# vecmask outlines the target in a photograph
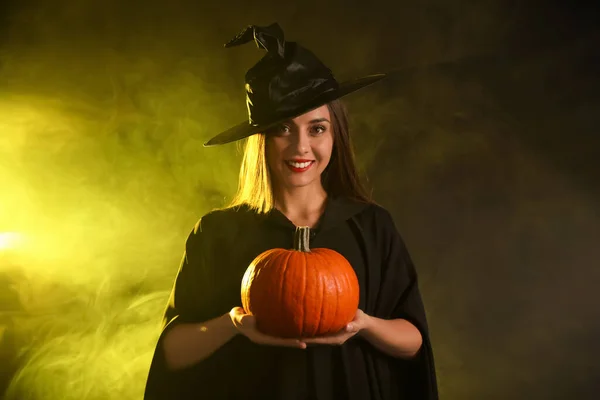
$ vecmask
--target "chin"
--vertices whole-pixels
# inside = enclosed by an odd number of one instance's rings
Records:
[[[286,182],[286,186],[291,187],[304,187],[309,186],[315,182],[316,178],[313,177],[309,178],[304,178],[304,177],[299,179],[296,177],[287,177],[289,178],[284,181]]]
[[[287,184],[288,187],[291,187],[296,188],[309,186],[314,182],[312,181],[288,181]]]

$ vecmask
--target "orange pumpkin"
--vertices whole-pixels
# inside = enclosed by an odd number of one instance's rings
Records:
[[[246,313],[254,315],[257,323],[257,329],[266,334],[278,337],[293,338],[320,336],[337,332],[353,319],[358,308],[359,296],[359,284],[354,270],[346,258],[334,250],[323,248],[309,249],[310,227],[297,227],[295,235],[293,249],[270,249],[258,255],[248,267],[242,280],[241,295],[242,305]]]

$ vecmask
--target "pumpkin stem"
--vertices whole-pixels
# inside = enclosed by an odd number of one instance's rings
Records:
[[[310,252],[309,244],[310,234],[310,227],[306,226],[301,227],[297,227],[295,232],[294,241],[294,245],[293,249],[297,251],[306,252]]]

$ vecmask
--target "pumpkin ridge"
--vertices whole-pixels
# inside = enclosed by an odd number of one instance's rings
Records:
[[[356,273],[353,266],[348,263],[350,267],[347,274],[345,274],[346,279],[347,283],[346,287],[354,289],[352,293],[357,293],[357,296],[352,299],[352,308],[356,310],[359,306],[360,298],[360,287]],[[349,316],[354,320],[355,315]],[[350,302],[350,299],[346,300]]]
[[[284,318],[288,319],[290,311],[288,305],[289,304],[288,300],[285,296],[289,294],[289,290],[285,291],[288,285],[287,280],[287,275],[289,271],[289,261],[293,254],[294,253],[289,252],[285,253],[282,253],[283,257],[285,260],[283,264],[284,268],[280,276],[280,281],[278,283],[280,290],[279,302],[280,300],[279,309],[279,315],[284,317]],[[283,334],[287,335],[288,331]],[[281,266],[281,263],[277,264]],[[287,326],[287,320],[285,324]]]
[[[349,274],[348,273],[344,273],[343,276],[343,286],[344,288],[348,288],[352,287],[352,285],[349,278]],[[344,310],[348,309],[347,304],[344,304]],[[348,318],[345,316],[344,314],[344,318]],[[347,303],[348,301],[345,302]]]
[[[280,251],[272,251],[264,262],[263,260],[263,269],[260,273],[267,274],[269,279],[264,280],[266,287],[262,286],[258,288],[262,293],[262,297],[259,293],[255,297],[260,297],[260,303],[268,306],[261,315],[269,315],[268,311],[271,313],[278,310],[279,305],[269,301],[269,294],[274,293],[277,288],[277,275],[273,276],[272,274],[273,266],[277,265],[276,263],[280,256]],[[268,318],[264,319],[267,329],[272,328],[272,320]],[[264,326],[258,326],[263,329]],[[257,324],[261,321],[257,320]],[[269,291],[273,289],[273,292]]]
[[[268,271],[270,267],[270,256],[277,253],[274,251],[267,253],[264,257],[260,257],[257,261],[254,268],[252,279],[256,284],[254,288],[251,287],[249,291],[249,297],[255,297],[254,302],[248,301],[249,308],[248,312],[255,314],[256,312],[261,313],[265,312],[263,304],[269,304],[264,302],[265,297],[267,297],[268,293],[265,287],[270,284],[270,280],[267,274],[265,277],[265,271]],[[257,294],[253,296],[252,291],[257,291],[258,290]],[[258,295],[258,302],[256,298]],[[258,311],[256,308],[258,305]]]
[[[251,284],[253,280],[253,276],[255,268],[254,264],[251,264],[249,268],[245,272],[242,279],[242,293],[241,291],[242,299],[242,307],[247,314],[249,312],[248,307],[250,296],[249,292],[251,289]]]
[[[355,289],[357,290],[351,292],[359,293],[360,289],[356,276],[356,273],[353,266],[349,264],[350,268],[345,275],[346,285],[345,287]],[[352,309],[356,310],[359,306],[358,301],[358,296],[352,299]],[[348,318],[354,319],[355,315],[356,314],[348,316]],[[346,299],[347,304],[350,302],[350,298]],[[348,309],[348,307],[345,308]]]
[[[302,311],[302,315],[300,319],[301,323],[300,331],[302,335],[306,334],[305,330],[307,325],[305,320],[307,313],[306,314],[307,306],[307,302],[308,296],[306,296],[307,286],[307,281],[308,253],[301,253],[303,261],[302,271],[302,276],[304,283],[303,293],[301,297],[303,306],[301,309]]]
[[[326,319],[325,306],[324,302],[325,296],[326,286],[323,281],[324,279],[324,274],[319,274],[320,294],[320,317],[317,325],[316,330],[313,334],[320,331],[323,325],[327,326],[328,322]],[[326,261],[320,253],[315,253],[315,257],[320,257],[320,262]]]
[[[340,283],[339,279],[334,279],[335,284],[336,286],[337,292],[335,297],[336,301],[335,311],[333,321],[333,325],[337,325],[338,323],[340,308],[340,295],[342,295],[342,290],[340,290]],[[332,275],[334,276],[336,275],[336,271],[333,271]],[[331,329],[332,325],[331,323],[328,328]],[[336,332],[330,332],[333,333],[338,333]]]
[[[270,250],[262,254],[251,263],[242,280],[242,306],[246,313],[254,314],[253,305],[255,305],[251,301],[252,296],[251,292],[257,289],[254,287],[258,286],[259,288],[258,292],[260,297],[261,290],[259,289],[262,285],[261,278],[261,272],[264,267],[265,261],[269,261],[269,257],[274,251]],[[260,299],[258,303],[260,305]]]
[[[331,320],[323,318],[324,310],[326,306],[325,298],[330,296],[326,293],[328,288],[324,284],[321,292],[321,296],[319,299],[319,305],[321,318],[319,322],[319,328],[317,332],[321,333],[321,329],[324,328],[327,332],[331,324]],[[319,274],[320,280],[322,282],[324,278],[330,278],[331,274],[328,267],[328,262],[327,258],[321,251],[317,250],[314,254],[318,261],[319,265],[323,272]]]

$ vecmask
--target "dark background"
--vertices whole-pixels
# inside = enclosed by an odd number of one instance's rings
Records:
[[[368,73],[395,71],[388,80],[347,98],[359,162],[378,202],[390,209],[416,263],[430,323],[442,399],[597,399],[600,391],[600,184],[600,51],[598,11],[582,2],[534,1],[304,1],[299,3],[238,1],[96,2],[26,0],[2,3],[0,10],[0,101],[2,196],[14,202],[0,203],[0,232],[36,223],[55,227],[74,244],[82,226],[85,245],[65,248],[71,267],[48,277],[40,287],[27,265],[45,265],[43,261],[0,254],[4,292],[4,337],[0,331],[5,387],[14,376],[11,398],[140,398],[162,307],[175,274],[185,237],[199,216],[229,199],[235,187],[239,157],[234,146],[204,149],[200,144],[214,134],[245,119],[243,73],[263,55],[251,45],[226,50],[221,46],[248,24],[267,25],[277,20],[290,40],[299,42],[317,54],[341,80]],[[37,304],[23,299],[25,293],[43,296],[54,317],[42,317]],[[29,187],[41,202],[18,208],[21,185]],[[108,393],[87,390],[100,380],[111,388]],[[80,328],[54,321],[78,319],[86,314]],[[133,366],[123,367],[122,360],[143,353]],[[138,310],[123,317],[113,311],[119,307]],[[75,298],[55,293],[77,293]]]

